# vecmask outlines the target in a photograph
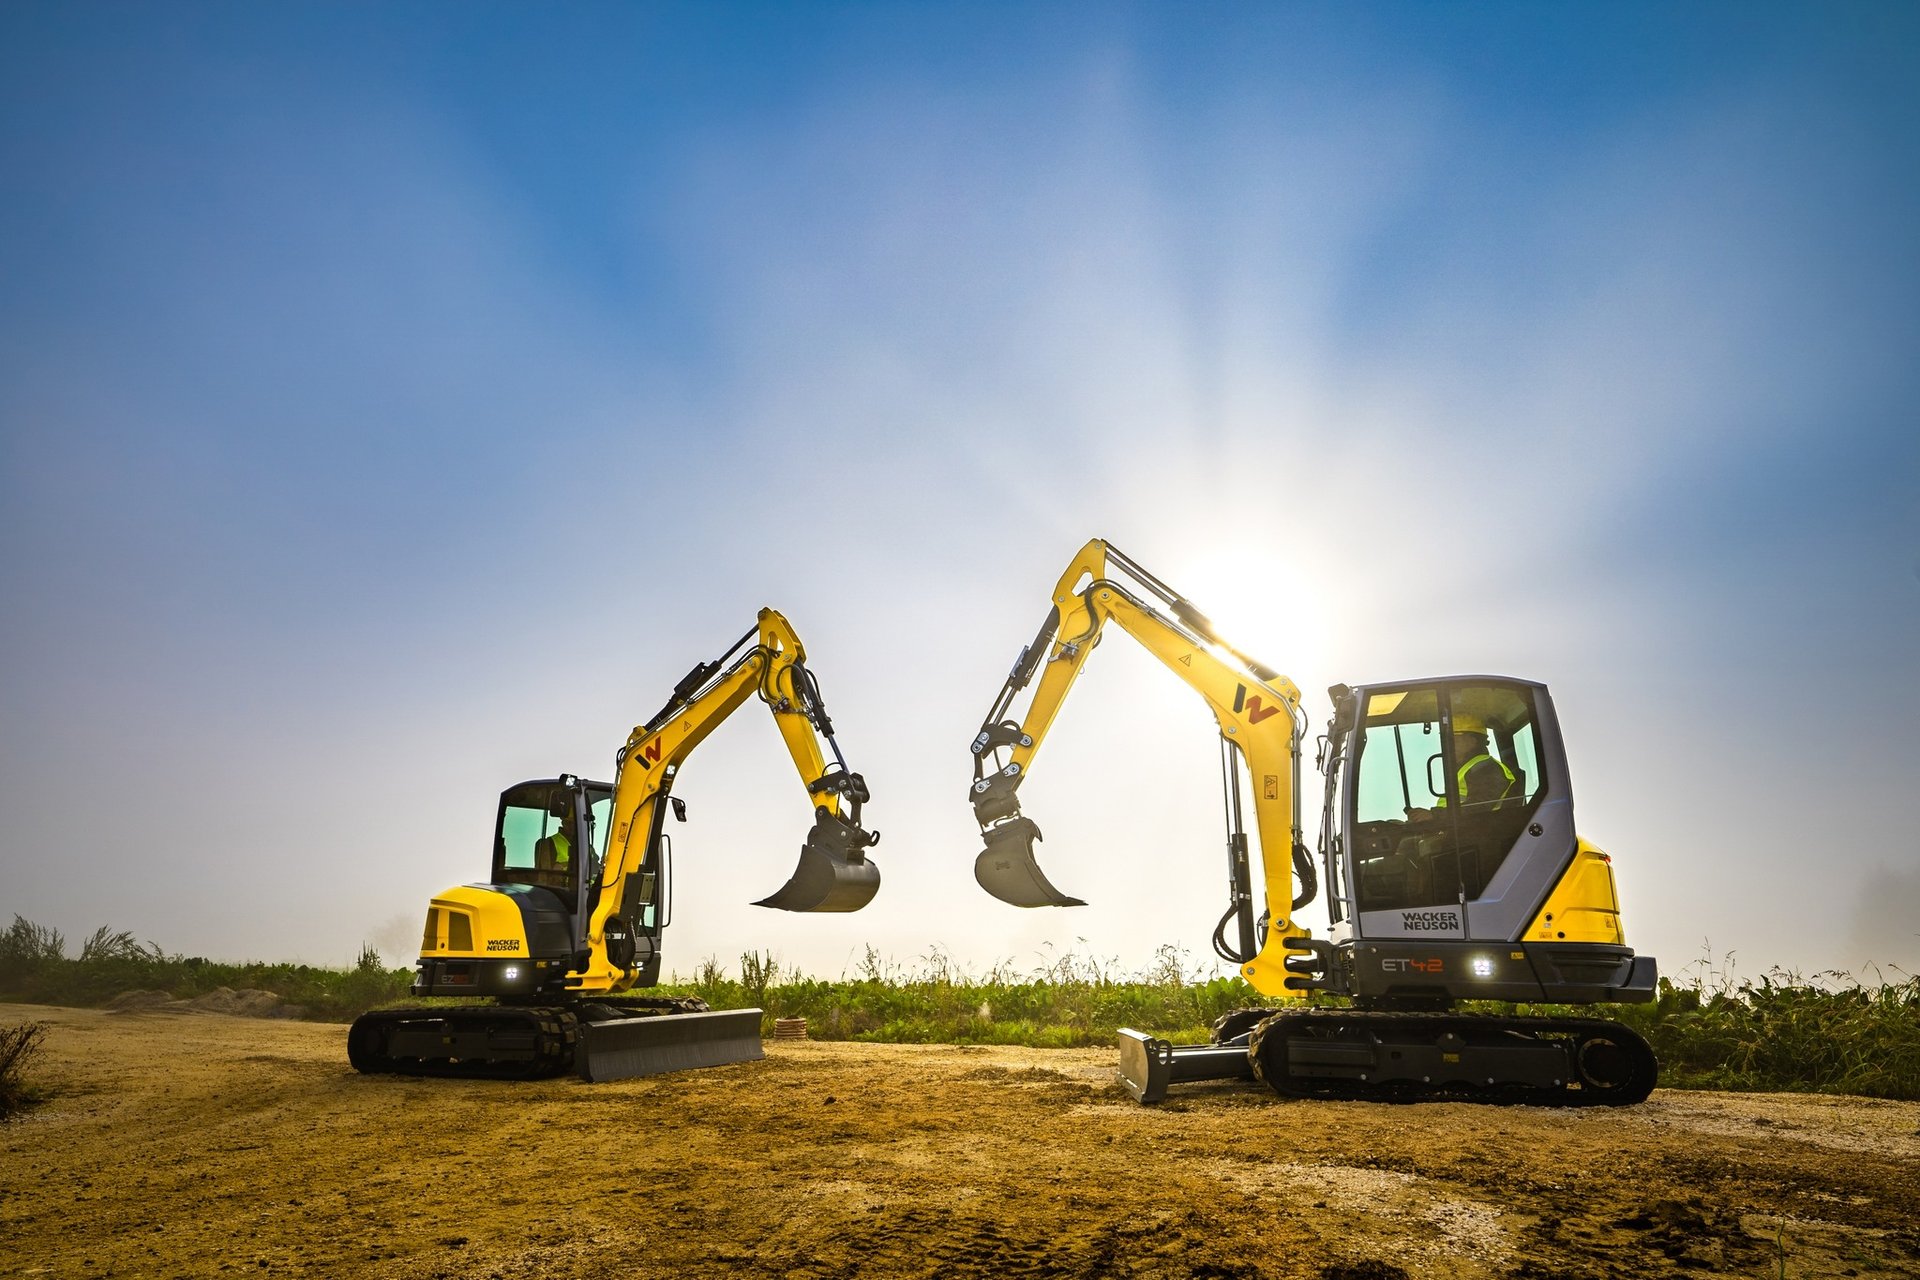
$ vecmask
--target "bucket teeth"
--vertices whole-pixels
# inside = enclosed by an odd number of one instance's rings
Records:
[[[1032,819],[1017,817],[985,831],[986,848],[975,860],[976,881],[991,895],[1012,905],[1023,907],[1085,905],[1084,901],[1061,893],[1048,880],[1038,867],[1033,846],[1042,836]]]
[[[862,852],[878,838],[853,823],[820,808],[804,845],[797,868],[785,886],[753,905],[798,912],[851,912],[863,908],[879,890],[880,869]]]

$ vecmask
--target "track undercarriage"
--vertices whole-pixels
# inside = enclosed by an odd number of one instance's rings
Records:
[[[761,1059],[760,1009],[711,1011],[698,999],[622,998],[549,1005],[491,1004],[375,1010],[356,1020],[349,1033],[348,1052],[353,1066],[362,1073],[502,1079],[541,1079],[572,1073],[587,1081],[606,1081]]]
[[[1216,1024],[1214,1044],[1180,1047],[1127,1028],[1120,1031],[1121,1081],[1141,1103],[1160,1101],[1171,1084],[1218,1079],[1257,1079],[1287,1097],[1405,1102],[1444,1100],[1559,1106],[1631,1105],[1647,1098],[1657,1077],[1657,1061],[1644,1039],[1628,1028],[1607,1020],[1399,1012],[1322,1008],[1280,1012],[1252,1008],[1229,1013]]]

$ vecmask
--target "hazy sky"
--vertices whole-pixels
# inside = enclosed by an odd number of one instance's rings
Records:
[[[1909,4],[1383,5],[11,4],[0,29],[0,908],[79,937],[104,924],[185,954],[347,964],[366,940],[408,964],[429,894],[483,876],[498,790],[561,770],[610,778],[613,752],[687,671],[778,606],[804,635],[851,763],[872,783],[883,889],[861,915],[790,915],[749,907],[791,872],[810,811],[767,716],[750,705],[690,760],[669,970],[758,948],[830,977],[864,953],[1032,968],[1068,951],[1138,970],[1166,943],[1202,963],[1226,894],[1213,726],[1200,701],[1117,632],[1093,660],[1022,794],[1053,882],[1092,906],[1021,913],[976,889],[967,744],[1072,551],[1100,534],[1157,572],[1305,690],[1317,732],[1331,683],[1493,670],[1548,682],[1568,738],[1580,830],[1615,855],[1630,942],[1671,971],[1734,952],[1740,972],[1920,965],[1916,726],[1920,721],[1920,10]]]

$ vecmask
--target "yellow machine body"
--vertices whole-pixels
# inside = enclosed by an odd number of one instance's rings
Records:
[[[1620,946],[1626,944],[1610,857],[1583,839],[1579,841],[1575,857],[1525,934],[1528,941],[1594,943]]]

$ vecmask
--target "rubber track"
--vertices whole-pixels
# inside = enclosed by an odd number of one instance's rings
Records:
[[[1646,1041],[1626,1026],[1604,1019],[1563,1019],[1454,1014],[1425,1014],[1339,1009],[1314,1009],[1279,1013],[1261,1023],[1250,1035],[1249,1050],[1256,1076],[1284,1097],[1401,1102],[1457,1100],[1486,1104],[1566,1106],[1629,1105],[1644,1101],[1657,1081],[1658,1062]],[[1569,1053],[1569,1082],[1557,1088],[1512,1084],[1477,1086],[1458,1083],[1435,1085],[1412,1081],[1369,1082],[1340,1078],[1291,1076],[1286,1065],[1288,1040],[1301,1034],[1336,1043],[1428,1044],[1449,1030],[1481,1042],[1496,1034],[1511,1034],[1538,1041],[1580,1042],[1590,1038],[1605,1038],[1632,1056],[1624,1083],[1612,1086],[1576,1081],[1575,1054]]]
[[[432,1009],[424,1008],[377,1010],[361,1016],[350,1029],[348,1047],[351,1064],[362,1073],[500,1079],[538,1079],[561,1075],[572,1069],[579,1022],[573,1010],[557,1007],[476,1006]],[[388,1051],[395,1032],[430,1027],[437,1024],[463,1037],[496,1035],[533,1037],[510,1053],[495,1057],[473,1055],[457,1058],[394,1054]]]

